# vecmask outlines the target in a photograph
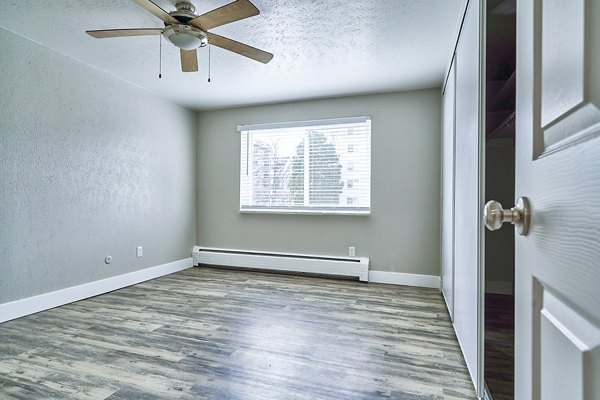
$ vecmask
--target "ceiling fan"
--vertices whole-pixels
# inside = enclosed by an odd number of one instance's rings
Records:
[[[195,6],[189,2],[185,1],[176,4],[176,11],[167,12],[150,0],[132,0],[139,5],[162,20],[165,28],[143,28],[125,29],[93,30],[85,31],[89,35],[96,38],[106,38],[153,35],[162,35],[168,41],[180,49],[181,67],[183,72],[193,72],[198,71],[197,53],[196,49],[210,44],[266,64],[273,58],[272,54],[234,40],[208,32],[210,29],[257,15],[260,11],[248,0],[238,0],[199,16],[195,14]]]

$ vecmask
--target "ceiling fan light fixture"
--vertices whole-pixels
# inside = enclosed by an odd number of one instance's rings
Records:
[[[195,14],[195,6],[188,0],[180,0],[175,4],[176,10],[169,12],[163,9],[152,0],[133,0],[147,11],[160,19],[164,24],[164,28],[141,28],[119,29],[91,30],[85,32],[96,39],[154,35],[161,35],[170,43],[180,49],[181,68],[183,72],[198,72],[198,58],[196,49],[207,46],[209,44],[265,64],[272,60],[273,54],[219,35],[209,32],[213,28],[217,27],[258,15],[260,12],[250,0],[235,0],[221,7],[214,9],[199,16]]]
[[[178,24],[174,24],[166,27],[162,35],[171,43],[177,47],[184,50],[192,50],[208,45],[208,39],[205,33],[199,29],[189,25]]]

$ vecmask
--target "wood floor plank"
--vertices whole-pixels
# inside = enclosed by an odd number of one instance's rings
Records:
[[[204,268],[191,269],[9,322],[0,325],[0,399],[80,398],[85,399],[261,399],[333,400],[346,399],[476,399],[442,298],[437,290],[298,276]]]

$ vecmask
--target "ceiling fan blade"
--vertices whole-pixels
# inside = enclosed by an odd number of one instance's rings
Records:
[[[239,42],[234,40],[211,33],[206,33],[210,44],[244,56],[260,62],[266,64],[272,60],[273,54],[267,52]]]
[[[233,2],[204,14],[188,22],[190,24],[204,31],[226,24],[240,20],[257,15],[261,12],[248,0],[237,0]]]
[[[196,49],[192,50],[186,50],[180,49],[181,67],[183,72],[198,72],[198,66],[197,53]]]
[[[168,24],[179,24],[179,21],[170,15],[164,10],[160,6],[156,5],[153,1],[149,0],[132,0],[142,7]]]
[[[163,29],[157,28],[135,28],[133,29],[122,29],[100,30],[92,30],[86,31],[87,34],[95,38],[104,38],[123,37],[138,36],[155,35],[159,35],[163,33]]]

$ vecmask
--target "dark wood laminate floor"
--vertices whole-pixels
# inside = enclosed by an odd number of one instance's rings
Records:
[[[202,268],[195,268],[5,323],[0,325],[0,399],[68,398],[87,399],[376,399],[475,399],[474,392],[441,296],[437,290],[373,284],[306,277]]]
[[[493,400],[512,400],[514,396],[514,297],[509,295],[494,294],[486,293],[485,300],[485,380]]]

